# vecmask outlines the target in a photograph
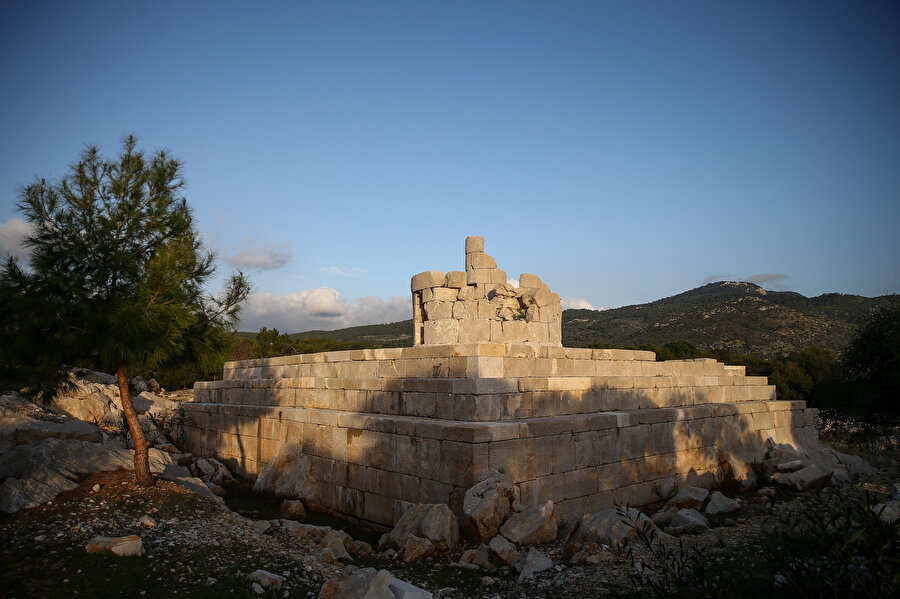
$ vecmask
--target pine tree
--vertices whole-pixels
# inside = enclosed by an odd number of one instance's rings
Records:
[[[140,486],[151,486],[154,482],[149,469],[148,446],[129,396],[128,373],[153,368],[177,358],[197,359],[220,349],[228,341],[240,304],[251,290],[242,273],[232,275],[223,293],[216,298],[205,295],[205,284],[214,271],[214,255],[203,248],[185,198],[178,195],[184,190],[183,163],[161,150],[145,157],[132,134],[123,140],[121,153],[114,159],[104,159],[96,146],[87,146],[65,176],[51,183],[41,178],[21,188],[17,206],[33,229],[26,243],[31,251],[27,265],[9,257],[0,271],[0,334],[9,342],[0,347],[0,368],[5,376],[30,384],[33,390],[50,391],[65,383],[67,369],[76,364],[115,370],[123,409],[135,449],[135,475]]]

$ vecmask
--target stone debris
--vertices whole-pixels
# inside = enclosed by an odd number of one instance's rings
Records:
[[[704,511],[708,515],[712,516],[734,512],[740,510],[740,505],[739,501],[727,497],[718,491],[714,491],[711,496],[709,501]]]
[[[610,545],[621,544],[635,536],[635,527],[627,524],[626,519],[639,526],[649,526],[651,530],[656,527],[651,519],[635,508],[625,507],[627,508],[612,508],[584,515],[581,520],[570,541],[571,546],[581,543],[593,543]],[[620,509],[625,512],[625,516],[620,513]]]
[[[400,553],[402,559],[405,563],[416,562],[420,561],[433,553],[435,548],[430,540],[413,535],[408,535],[406,542]]]
[[[455,516],[446,504],[420,504],[409,508],[401,517],[391,531],[384,538],[387,545],[397,549],[405,547],[408,537],[414,535],[427,540],[433,543],[437,551],[445,552],[454,549],[459,539],[459,527]]]
[[[691,534],[696,534],[701,533],[709,528],[709,522],[701,513],[692,508],[683,508],[675,514],[669,526],[665,531],[672,535]]]
[[[554,564],[551,559],[533,547],[529,549],[528,553],[522,561],[517,567],[520,571],[520,575],[518,579],[521,582],[525,580],[533,578],[533,574],[554,568]]]
[[[521,559],[521,555],[517,550],[515,545],[501,535],[498,535],[491,539],[488,548],[491,554],[497,561],[503,565],[513,566]]]
[[[139,520],[139,524],[144,527],[148,528],[152,528],[158,525],[157,521],[148,515],[143,515]]]
[[[693,486],[685,486],[678,490],[677,494],[668,501],[665,506],[666,510],[687,508],[691,508],[697,510],[701,509],[709,494],[708,490],[704,488]]]
[[[504,520],[510,512],[510,505],[513,495],[513,485],[509,476],[492,469],[486,475],[484,479],[466,491],[463,501],[463,533],[476,540],[486,542],[495,536]]]
[[[257,583],[264,589],[280,590],[285,579],[283,576],[266,571],[262,569],[257,569],[249,575],[250,582]]]
[[[35,443],[47,438],[62,439],[71,439],[96,443],[103,443],[103,433],[96,425],[76,420],[61,422],[55,422],[22,416],[6,416],[0,419],[0,440],[8,441],[14,445],[23,445]]]
[[[301,446],[297,443],[289,443],[282,446],[277,453],[261,470],[253,487],[256,492],[268,491],[278,496],[292,499],[315,500],[316,494],[316,479],[313,465],[309,457],[304,455]]]
[[[533,545],[554,540],[557,534],[558,526],[556,517],[554,513],[554,503],[549,500],[544,503],[511,515],[501,527],[500,531],[505,538],[518,545]]]
[[[473,565],[478,567],[490,569],[492,568],[491,559],[491,553],[488,546],[489,545],[481,544],[477,548],[464,551],[459,560],[461,564],[468,565]]]
[[[142,556],[144,552],[142,540],[138,535],[129,535],[121,537],[108,537],[98,536],[93,539],[85,548],[88,553],[99,553],[110,552],[119,557]]]
[[[318,599],[396,599],[390,586],[394,579],[393,575],[388,571],[383,569],[376,572],[373,568],[363,568],[351,574],[330,580],[323,585],[318,595]]]
[[[280,506],[281,517],[288,520],[298,520],[306,518],[306,511],[303,505],[302,501],[287,499],[282,502]]]
[[[872,509],[885,523],[891,524],[899,520],[900,520],[900,501],[891,500],[893,501],[884,502],[876,504]]]

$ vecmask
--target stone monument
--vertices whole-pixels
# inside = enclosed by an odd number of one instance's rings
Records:
[[[185,404],[189,450],[196,455],[217,457],[242,476],[255,477],[286,443],[298,443],[313,465],[318,504],[364,520],[392,525],[409,506],[419,503],[446,503],[460,516],[463,494],[490,468],[509,474],[525,506],[552,500],[563,523],[619,503],[642,505],[666,498],[677,485],[716,486],[727,471],[738,478],[752,476],[751,464],[769,439],[798,446],[815,439],[815,412],[800,401],[779,401],[765,377],[745,376],[744,368],[702,359],[657,362],[652,351],[562,348],[560,299],[535,275],[522,274],[516,288],[485,251],[481,236],[466,239],[466,271],[428,271],[414,276],[411,283],[414,333],[414,347],[329,352],[225,363],[223,381],[196,382],[193,402]]]

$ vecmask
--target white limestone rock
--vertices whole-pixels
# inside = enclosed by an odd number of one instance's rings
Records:
[[[554,567],[554,564],[550,558],[532,547],[522,561],[521,568],[521,572],[518,580],[521,582],[528,579],[533,578],[534,573],[544,571]]]
[[[285,577],[261,569],[257,569],[249,575],[250,582],[258,583],[263,589],[280,590],[283,582],[285,581]]]
[[[144,550],[141,538],[135,534],[121,537],[108,537],[98,536],[91,540],[85,549],[89,553],[104,553],[108,552],[120,557],[140,556],[144,554]]]
[[[674,535],[687,534],[697,534],[709,529],[709,525],[708,520],[696,510],[692,508],[685,508],[678,511],[673,518],[669,527],[669,532]]]
[[[283,446],[278,453],[261,471],[253,487],[256,492],[269,491],[278,496],[288,498],[310,500],[316,500],[316,483],[314,467],[309,457],[303,454],[301,446],[297,443],[291,443]]]
[[[455,516],[446,504],[420,504],[411,507],[403,514],[387,538],[388,543],[398,549],[405,546],[407,538],[412,535],[427,539],[433,543],[438,551],[446,552],[454,548],[459,541],[459,527]]]
[[[611,545],[620,544],[635,536],[635,527],[626,524],[626,519],[615,507],[597,512],[584,515],[571,539],[569,544],[588,543],[594,543]],[[626,507],[625,511],[628,519],[640,526],[648,525],[651,529],[657,528],[652,520],[636,508]]]
[[[409,535],[401,552],[403,562],[408,563],[416,562],[420,561],[434,552],[434,545],[430,540],[413,535]]]
[[[521,555],[517,550],[515,545],[501,535],[493,537],[488,545],[490,551],[497,561],[504,565],[510,566],[514,565],[521,559]]]
[[[692,486],[684,486],[665,505],[665,510],[676,509],[691,508],[697,510],[701,509],[709,494],[708,490],[704,488]]]
[[[558,529],[557,520],[554,510],[554,503],[549,500],[543,504],[529,508],[510,516],[499,530],[505,538],[519,545],[531,545],[555,540]]]
[[[481,542],[485,542],[494,537],[510,511],[510,505],[513,495],[513,487],[512,482],[508,475],[492,470],[487,475],[484,479],[466,491],[463,501],[463,511],[464,515],[463,530],[464,534]]]
[[[393,575],[388,570],[380,570],[376,572],[373,568],[365,568],[356,571],[352,574],[327,581],[320,590],[318,599],[396,599],[390,586],[394,579]]]
[[[712,495],[709,502],[704,511],[708,515],[714,516],[715,515],[730,513],[740,510],[740,503],[736,500],[727,497],[718,491],[715,491]]]

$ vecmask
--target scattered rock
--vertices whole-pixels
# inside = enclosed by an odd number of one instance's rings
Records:
[[[665,508],[667,510],[673,509],[678,510],[685,508],[691,508],[697,510],[701,509],[709,494],[708,490],[704,488],[692,486],[686,486],[679,489],[677,494],[666,503]]]
[[[139,556],[144,555],[144,550],[141,538],[135,534],[122,537],[110,537],[96,536],[86,547],[87,553],[99,553],[110,552],[120,557]]]
[[[132,405],[139,414],[149,414],[157,418],[163,418],[171,410],[177,407],[178,403],[163,397],[158,396],[148,390],[146,390],[135,397],[131,398]]]
[[[22,416],[8,416],[0,419],[0,440],[8,440],[14,445],[24,445],[37,443],[47,438],[62,439],[72,439],[94,443],[103,443],[103,434],[97,426],[91,423],[74,420],[63,422],[54,422]]]
[[[130,384],[130,388],[137,393],[141,393],[146,392],[150,390],[148,383],[142,376],[136,376],[131,379]]]
[[[491,553],[501,564],[511,566],[515,565],[521,558],[520,554],[517,550],[515,545],[501,535],[498,535],[490,540],[488,547]]]
[[[202,458],[195,462],[199,474],[202,481],[207,484],[221,486],[225,481],[232,480],[233,477],[225,465],[213,458]]]
[[[432,542],[438,551],[446,552],[454,548],[459,540],[459,527],[455,516],[446,504],[419,504],[406,510],[387,537],[385,541],[395,548],[399,549],[405,546],[407,537],[413,535],[426,539]]]
[[[496,535],[503,521],[510,512],[510,505],[513,495],[513,487],[511,479],[504,474],[492,469],[484,479],[466,491],[463,502],[463,511],[464,515],[463,532],[468,536],[484,543]]]
[[[253,582],[252,584],[251,582],[251,590],[256,594],[260,595],[264,593],[265,593],[265,591],[263,587],[258,583],[257,582]]]
[[[900,501],[888,501],[890,502],[879,503],[872,508],[875,513],[886,523],[890,524],[896,521],[900,520]]]
[[[254,528],[257,532],[264,533],[271,527],[270,523],[266,520],[259,520],[257,521],[252,521],[250,525]]]
[[[290,520],[298,520],[306,518],[306,513],[303,504],[300,500],[293,500],[287,499],[282,502],[280,506],[280,510],[282,518]]]
[[[635,528],[626,523],[625,519],[615,507],[598,512],[584,515],[570,542],[581,543],[591,542],[610,545],[622,543],[635,535]],[[626,507],[624,511],[628,519],[640,526],[647,525],[653,528],[657,528],[652,520],[636,508]]]
[[[148,515],[143,515],[139,520],[139,524],[147,528],[151,528],[156,526],[159,524],[153,518]]]
[[[790,487],[796,491],[803,491],[820,488],[826,484],[831,480],[834,470],[831,468],[827,468],[816,461],[811,464],[793,472],[775,472],[768,480]]]
[[[401,580],[393,577],[389,585],[389,589],[395,599],[432,599],[432,593]]]
[[[460,558],[460,563],[465,564],[469,564],[484,568],[490,567],[490,554],[488,546],[484,544],[482,544],[475,549],[471,549],[464,551]]]
[[[712,516],[722,514],[731,513],[740,509],[740,503],[736,500],[727,497],[718,491],[715,491],[712,495],[708,504],[705,509],[705,513]]]
[[[388,570],[381,570],[377,572],[372,568],[359,569],[353,574],[330,580],[323,585],[317,599],[395,599],[395,595],[389,587],[395,578]]]
[[[514,543],[528,545],[537,544],[554,540],[557,534],[557,521],[554,511],[554,504],[549,499],[546,503],[523,510],[510,516],[502,526],[500,530],[503,536]]]
[[[533,578],[533,574],[553,568],[554,564],[547,556],[532,547],[526,556],[523,561],[519,578],[520,582],[527,579]]]
[[[691,508],[685,508],[678,511],[673,518],[669,528],[669,532],[674,535],[687,534],[698,534],[708,529],[709,525],[707,519],[695,509]]]
[[[310,459],[303,454],[301,446],[297,443],[291,443],[282,446],[278,453],[261,471],[253,487],[256,492],[270,491],[281,497],[309,500],[316,500],[316,483],[314,467]]]
[[[418,537],[414,535],[409,535],[401,553],[402,559],[405,563],[417,562],[430,555],[434,552],[434,546],[430,540]]]
[[[264,589],[280,590],[285,577],[260,569],[250,573],[249,578],[252,582],[257,583]]]

